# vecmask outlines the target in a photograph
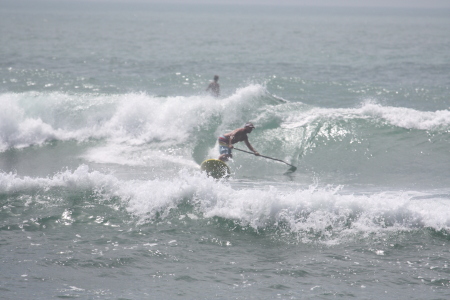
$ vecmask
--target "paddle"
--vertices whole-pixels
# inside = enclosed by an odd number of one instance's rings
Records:
[[[295,172],[297,168],[297,167],[294,166],[282,160],[266,156],[262,155],[258,155],[261,157],[277,161],[284,163],[292,167],[287,171],[291,172]],[[255,155],[253,152],[248,151],[233,147],[233,149],[243,152]]]

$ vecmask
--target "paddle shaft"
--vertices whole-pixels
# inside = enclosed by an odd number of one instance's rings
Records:
[[[290,166],[295,168],[296,170],[296,167],[282,160],[266,156],[262,155],[258,155],[261,157],[269,159],[276,161],[282,162]],[[233,149],[243,152],[255,155],[253,152],[248,151],[241,149],[233,147]]]

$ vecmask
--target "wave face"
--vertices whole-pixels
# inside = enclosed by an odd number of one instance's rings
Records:
[[[54,227],[72,225],[93,219],[85,214],[75,214],[76,206],[99,212],[106,209],[107,213],[103,219],[113,220],[113,224],[120,226],[131,222],[139,224],[165,223],[182,224],[186,218],[201,223],[208,227],[222,226],[224,230],[239,227],[243,230],[250,230],[263,233],[286,243],[323,243],[327,245],[339,244],[375,236],[379,239],[403,232],[419,232],[426,230],[448,234],[450,229],[450,216],[446,202],[450,194],[434,194],[419,192],[384,192],[349,194],[340,188],[311,186],[307,187],[291,187],[287,190],[282,187],[269,186],[234,188],[228,181],[218,182],[201,174],[183,170],[170,179],[161,178],[150,180],[122,180],[113,175],[90,170],[88,166],[83,165],[73,171],[66,171],[44,178],[20,177],[14,174],[0,174],[0,196],[11,198],[2,210],[2,215],[14,215],[10,205],[22,202],[21,214],[31,217],[22,223],[29,229],[50,225]],[[22,226],[19,224],[2,224],[6,226]],[[71,201],[77,203],[72,207]],[[41,214],[39,218],[32,217]]]
[[[270,234],[287,242],[338,244],[351,238],[428,229],[438,232],[448,232],[449,222],[448,213],[442,203],[448,196],[450,172],[444,162],[448,157],[450,114],[448,110],[425,111],[411,108],[384,105],[372,99],[363,100],[352,108],[321,107],[285,99],[268,92],[273,80],[279,83],[281,79],[272,79],[263,84],[253,83],[237,89],[232,94],[217,99],[201,93],[190,96],[155,96],[144,92],[107,95],[89,93],[33,92],[0,94],[0,101],[3,107],[1,120],[0,161],[2,165],[1,184],[3,195],[25,194],[30,201],[42,204],[37,195],[47,194],[51,201],[42,207],[65,207],[57,202],[71,193],[88,193],[87,201],[95,206],[104,205],[127,215],[128,222],[143,224],[163,222],[179,222],[185,218],[209,222],[213,220],[220,226],[236,226]],[[235,151],[233,160],[229,162],[234,178],[231,182],[216,182],[198,173],[198,164],[205,159],[217,156],[217,136],[240,126],[247,121],[252,121],[257,127],[249,136],[251,144],[261,153],[299,166],[297,173],[287,173],[285,164]]]
[[[250,142],[260,153],[283,160],[296,165],[311,176],[321,178],[324,182],[364,184],[368,183],[385,184],[401,187],[406,185],[413,186],[444,187],[449,185],[450,171],[442,162],[447,160],[450,126],[450,114],[449,110],[425,111],[402,107],[386,106],[371,100],[363,101],[353,108],[323,108],[285,100],[269,93],[265,85],[251,84],[222,99],[216,99],[203,95],[169,97],[153,96],[146,93],[131,93],[115,95],[48,93],[8,93],[0,95],[0,101],[3,107],[0,128],[0,150],[4,153],[37,146],[45,147],[57,142],[74,143],[73,153],[92,163],[138,166],[158,166],[162,173],[169,165],[178,169],[188,166],[193,168],[207,158],[218,156],[216,139],[219,135],[242,126],[247,121],[255,122],[257,128],[249,135]],[[238,176],[256,176],[260,178],[270,178],[282,174],[285,165],[242,153],[235,153],[235,158],[231,165]],[[59,154],[61,161],[68,151]]]

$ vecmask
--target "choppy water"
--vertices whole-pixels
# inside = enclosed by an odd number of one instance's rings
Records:
[[[450,78],[450,10],[222,6],[119,4],[93,3],[7,2],[0,13],[0,209],[1,299],[81,298],[86,299],[336,299],[446,299],[450,296],[449,241],[450,217]],[[216,181],[199,172],[199,165],[204,159],[218,157],[216,136],[243,125],[248,120],[257,125],[249,140],[261,154],[291,162],[299,169],[287,174],[287,165],[236,151],[230,165],[233,175],[229,180]],[[204,92],[214,74],[220,75],[221,95],[217,99]]]

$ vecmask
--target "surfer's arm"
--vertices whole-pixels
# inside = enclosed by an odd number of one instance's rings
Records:
[[[232,136],[229,136],[228,141],[228,147],[231,149],[233,149],[232,141],[234,137],[234,135],[230,135]]]
[[[245,139],[244,141],[249,150],[252,150],[250,151],[254,152],[254,154],[258,156],[260,155],[251,145],[248,140],[249,139]]]

